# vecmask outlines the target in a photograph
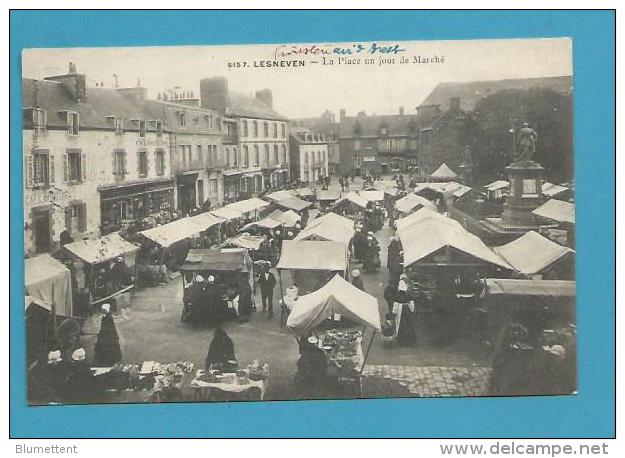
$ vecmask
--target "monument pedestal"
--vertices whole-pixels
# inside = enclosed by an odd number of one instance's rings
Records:
[[[510,164],[506,169],[509,175],[510,191],[509,196],[504,204],[501,225],[509,227],[527,227],[529,228],[537,226],[537,221],[535,215],[531,212],[544,202],[544,197],[542,193],[542,176],[544,169],[541,165],[533,161],[520,161]]]

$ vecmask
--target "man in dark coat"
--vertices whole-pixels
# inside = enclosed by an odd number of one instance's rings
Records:
[[[353,238],[353,246],[354,256],[358,262],[362,262],[363,260],[366,248],[366,237],[360,228],[357,228]]]
[[[394,262],[397,262],[398,255],[400,250],[400,244],[399,239],[394,234],[390,239],[387,252],[387,268],[389,268],[389,271]]]
[[[352,279],[351,283],[358,288],[363,291],[365,291],[364,285],[361,277],[360,276],[360,272],[358,269],[354,269],[351,273],[352,275]]]
[[[274,275],[267,270],[263,273],[262,273],[259,281],[261,289],[261,295],[263,311],[267,310],[270,319],[273,315],[273,291],[276,284],[276,280]]]

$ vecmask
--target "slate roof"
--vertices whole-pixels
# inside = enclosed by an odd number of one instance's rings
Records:
[[[244,94],[230,91],[228,95],[229,99],[229,104],[226,114],[234,116],[286,121],[288,120],[287,118],[277,112],[271,107],[258,98]]]
[[[143,100],[137,101],[121,94],[114,89],[87,87],[87,98],[80,102],[74,101],[61,82],[23,78],[22,86],[22,108],[28,108],[36,105],[47,110],[47,127],[67,128],[67,120],[65,111],[73,111],[80,114],[80,129],[113,129],[113,121],[106,116],[114,116],[124,118],[124,129],[130,130],[139,128],[128,121],[135,119],[150,120],[161,120],[165,128],[167,117],[165,111],[164,104],[151,100]],[[152,131],[155,127],[148,122],[147,129]]]
[[[557,76],[552,77],[495,80],[487,81],[457,82],[447,82],[439,83],[420,105],[422,106],[431,105],[439,105],[443,111],[449,108],[449,100],[453,97],[459,97],[460,101],[460,108],[465,111],[472,110],[480,99],[484,98],[501,90],[513,89],[548,88],[564,94],[570,94],[572,90],[572,76]]]

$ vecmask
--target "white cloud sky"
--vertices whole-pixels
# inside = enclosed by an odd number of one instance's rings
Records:
[[[157,47],[33,49],[23,52],[23,77],[38,78],[66,73],[70,61],[75,63],[79,72],[86,74],[90,85],[104,81],[106,87],[113,87],[113,74],[119,75],[120,86],[135,86],[138,80],[149,89],[149,96],[155,98],[158,92],[177,86],[199,95],[199,82],[200,78],[220,75],[228,78],[230,89],[251,94],[257,89],[268,88],[273,90],[274,108],[287,117],[317,116],[327,109],[338,113],[339,108],[345,108],[350,116],[361,110],[376,114],[396,113],[400,105],[410,114],[439,82],[486,80],[572,75],[572,42],[565,38],[551,39],[385,42],[378,45],[391,45],[398,43],[407,50],[395,57],[397,62],[401,54],[410,59],[417,55],[424,57],[445,56],[445,64],[341,65],[325,66],[309,62],[321,59],[305,56],[306,66],[299,68],[228,68],[228,62],[245,61],[252,66],[254,61],[271,60],[278,45],[256,45]],[[298,59],[301,57],[289,57],[282,60]],[[367,48],[372,42],[362,43]],[[361,54],[357,57],[372,57]]]

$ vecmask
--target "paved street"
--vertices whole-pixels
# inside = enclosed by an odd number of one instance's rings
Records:
[[[389,396],[398,395],[420,396],[455,395],[484,395],[488,373],[487,362],[481,352],[461,341],[445,347],[433,344],[422,324],[417,323],[418,342],[412,347],[386,346],[377,334],[368,358],[365,374],[378,378],[386,383],[392,382],[397,389],[383,389]],[[188,360],[203,368],[213,329],[194,328],[180,322],[182,306],[182,287],[180,278],[175,278],[165,285],[137,291],[129,307],[115,316],[124,362],[140,363],[146,360],[165,362]],[[227,321],[223,327],[233,340],[237,357],[242,366],[256,359],[269,363],[271,372],[266,399],[288,399],[293,397],[293,380],[299,355],[296,339],[288,329],[280,326],[279,300],[280,290],[278,285],[274,292],[274,318],[270,319],[260,311],[260,292],[255,296],[259,309],[245,325]],[[382,267],[377,273],[361,273],[366,291],[377,296],[382,317],[388,309],[382,294],[388,277],[386,266],[386,248],[391,232],[391,228],[385,227],[375,235],[380,242]],[[96,314],[85,324],[84,332],[96,334],[99,328],[99,318]],[[95,334],[83,338],[89,354],[95,341]],[[287,276],[283,274],[283,288],[288,286]],[[378,388],[370,395],[378,397]],[[356,181],[353,186],[360,187],[360,182]],[[365,381],[365,394],[369,385]],[[338,186],[335,178],[333,186]]]

